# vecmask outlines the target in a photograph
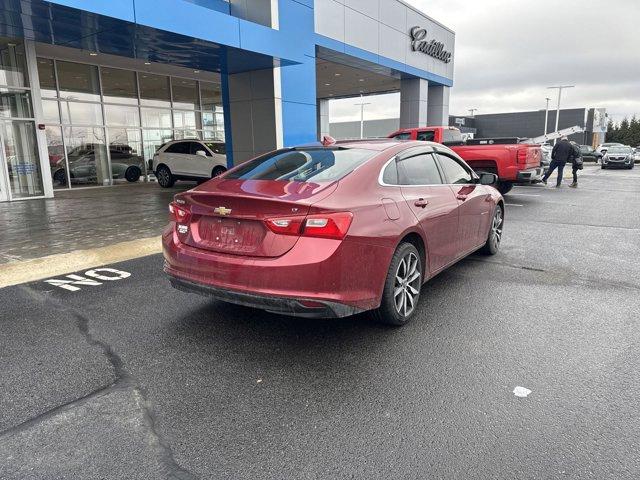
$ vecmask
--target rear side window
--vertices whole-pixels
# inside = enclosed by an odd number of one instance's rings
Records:
[[[444,129],[443,132],[443,142],[449,142],[456,143],[461,142],[463,141],[462,136],[460,131],[455,129]]]
[[[446,178],[448,184],[467,184],[472,182],[472,177],[471,173],[455,160],[452,158],[437,152],[438,160]]]
[[[441,184],[442,180],[434,158],[431,154],[422,154],[404,159],[398,162],[398,177],[400,185],[428,185]]]
[[[165,150],[165,153],[186,154],[190,154],[190,150],[189,146],[190,142],[179,142],[171,145]]]
[[[417,135],[417,140],[424,141],[433,141],[435,137],[435,132],[433,131],[419,131]]]
[[[198,150],[199,151],[204,151],[207,157],[208,156],[212,156],[210,152],[201,144],[197,142],[190,142],[190,152],[192,155],[196,155]]]
[[[385,168],[383,173],[382,180],[383,183],[389,185],[398,185],[398,178],[397,165],[395,159],[388,163],[388,164]]]
[[[210,142],[206,143],[206,144],[210,150],[217,154],[222,154],[222,155],[226,154],[226,150],[225,145],[224,143]]]
[[[361,149],[333,149],[319,148],[317,149],[295,150],[281,151],[259,157],[244,164],[236,170],[228,173],[225,177],[226,179],[281,180],[307,182],[330,182],[340,179],[374,156],[378,152]]]

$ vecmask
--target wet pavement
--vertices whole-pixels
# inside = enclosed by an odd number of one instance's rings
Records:
[[[160,254],[108,266],[116,280],[92,282],[72,292],[42,281],[1,289],[0,360],[0,476],[3,480],[65,478],[147,479],[422,479],[427,478],[640,479],[640,419],[638,409],[640,394],[640,262],[639,171],[602,171],[588,167],[578,189],[516,188],[506,198],[506,221],[501,252],[494,257],[470,256],[424,285],[415,320],[401,329],[378,326],[366,315],[330,320],[296,319],[232,305],[173,290],[163,274]],[[514,395],[523,389],[531,391],[526,397]]]
[[[167,206],[174,194],[193,187],[194,183],[178,182],[173,189],[162,189],[155,183],[142,183],[131,185],[73,190],[56,191],[54,198],[0,203],[0,224],[4,227],[0,231],[0,263],[37,258],[48,255],[110,245],[124,241],[159,235],[167,220]]]

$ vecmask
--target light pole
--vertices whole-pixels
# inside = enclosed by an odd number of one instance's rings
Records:
[[[471,108],[467,110],[470,112],[470,116],[473,117],[474,117],[475,110],[476,111],[480,109],[477,108]]]
[[[548,117],[549,107],[549,103],[551,99],[548,97],[546,97],[546,101],[545,120],[544,131],[544,135],[546,135],[548,131]]]
[[[363,96],[361,93],[361,102],[353,105],[360,106],[361,119],[360,120],[360,139],[364,139],[364,107],[365,105],[369,105],[372,103],[368,102],[364,102],[363,100]]]
[[[559,85],[561,86],[556,86],[546,87],[549,89],[558,89],[558,96],[557,109],[555,123],[555,132],[559,131],[558,130],[559,122],[560,107],[562,90],[566,88],[573,88],[576,86],[572,85]],[[554,145],[556,144],[557,140],[558,139],[554,139]]]

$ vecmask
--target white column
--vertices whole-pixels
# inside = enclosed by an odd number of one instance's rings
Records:
[[[33,111],[36,127],[36,139],[38,148],[39,162],[44,193],[45,197],[53,198],[53,185],[48,158],[48,151],[45,131],[37,129],[39,124],[44,124],[44,116],[42,106],[36,55],[35,44],[32,40],[25,40],[24,44],[27,69],[31,93]]]
[[[319,139],[321,139],[325,136],[330,135],[329,110],[329,99],[317,99],[317,106],[318,128]]]
[[[401,96],[400,115],[400,128],[413,128],[426,126],[428,115],[427,109],[428,105],[428,94],[430,90],[427,80],[416,78],[410,79],[402,79],[400,89]]]
[[[428,99],[428,112],[427,117],[429,126],[446,126],[449,122],[449,107],[450,87],[431,85],[429,88]]]
[[[229,101],[229,113],[231,125],[234,164],[240,163],[260,154],[280,148],[283,146],[282,106],[280,76],[279,68],[273,68],[228,75]]]

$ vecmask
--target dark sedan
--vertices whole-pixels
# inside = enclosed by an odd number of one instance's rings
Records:
[[[589,145],[580,145],[579,148],[584,161],[589,161],[600,162],[603,156],[603,155],[591,146]]]

